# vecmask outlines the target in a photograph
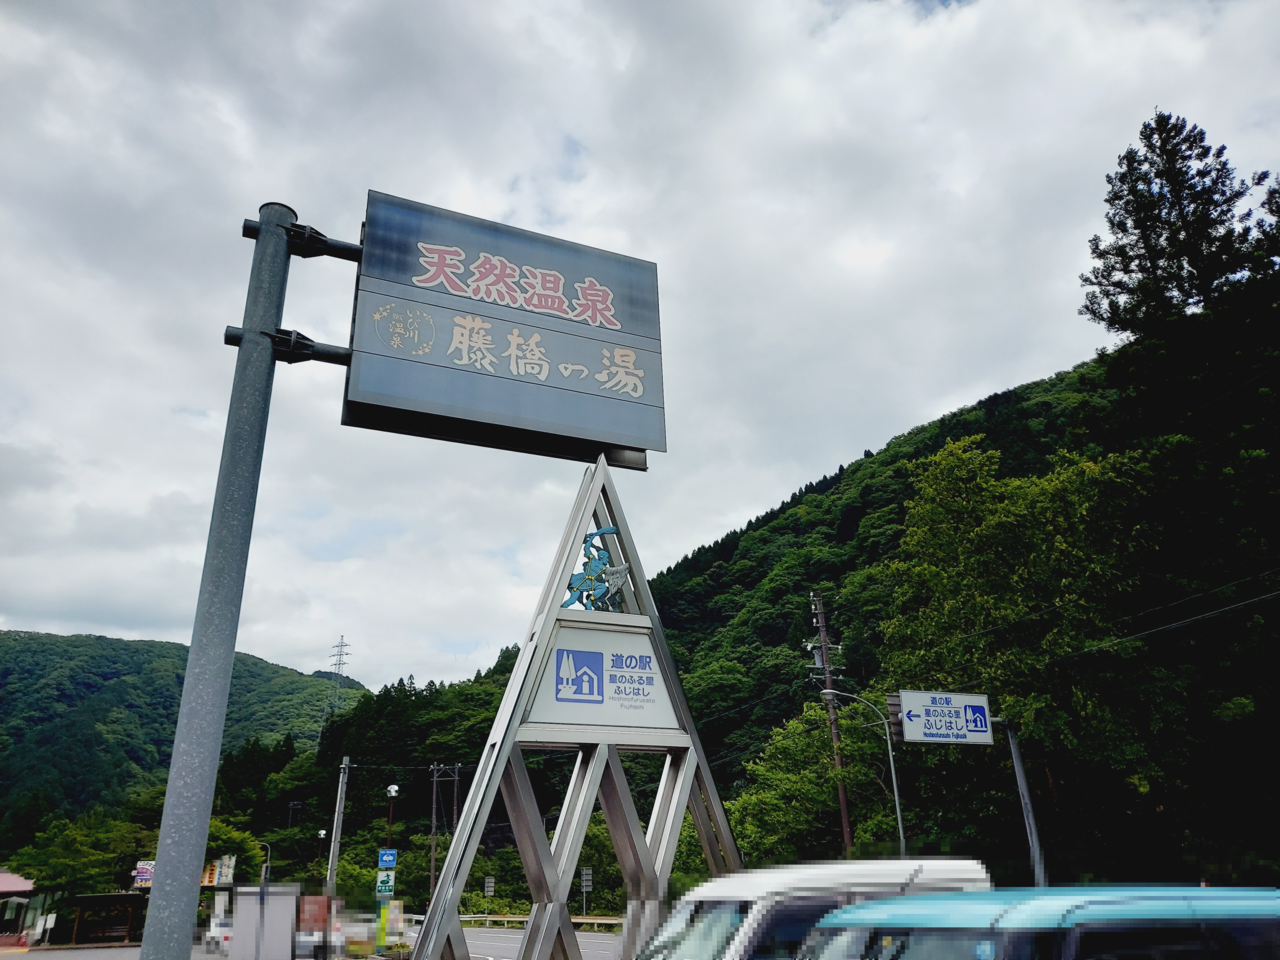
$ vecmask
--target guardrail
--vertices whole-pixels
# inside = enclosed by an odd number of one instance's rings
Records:
[[[523,927],[529,920],[529,915],[506,915],[478,914],[476,915],[460,915],[459,919],[463,924],[484,922],[484,926],[490,926],[496,923],[500,923],[505,929],[509,923],[515,923]],[[570,920],[574,925],[583,926],[597,925],[604,926],[616,926],[623,922],[623,917],[605,916],[571,916]]]

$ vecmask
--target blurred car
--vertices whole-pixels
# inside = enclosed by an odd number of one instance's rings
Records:
[[[927,893],[987,890],[992,886],[987,871],[979,861],[967,859],[841,861],[743,871],[707,881],[680,898],[669,917],[637,955],[637,960],[792,960],[816,923],[835,908],[872,899]]]
[[[799,952],[803,960],[1066,960],[1272,960],[1280,947],[1280,890],[1270,889],[1157,886],[1134,887],[1064,887],[1002,890],[960,895],[939,895],[849,906],[824,917]]]

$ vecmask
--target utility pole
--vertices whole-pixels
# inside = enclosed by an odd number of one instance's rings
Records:
[[[434,901],[436,886],[436,843],[438,783],[439,765],[433,763],[431,767],[432,777],[432,808],[431,831],[430,893],[430,898]]]
[[[351,764],[348,756],[344,756],[340,769],[340,776],[333,827],[333,834],[329,856],[326,879],[326,895],[331,898],[336,894],[336,876],[340,845],[345,797],[348,779],[348,774]]]
[[[837,773],[837,786],[844,846],[843,853],[847,856],[852,846],[852,837],[848,806],[847,792],[841,776],[842,766],[838,725],[838,716],[833,697],[826,697],[833,748],[834,763]],[[835,690],[830,664],[830,647],[826,628],[825,615],[822,597],[811,591],[811,607],[818,630],[821,655],[821,665],[824,671],[826,690]]]
[[[450,833],[456,833],[456,829],[458,821],[458,797],[460,773],[460,764],[454,764],[453,801],[453,826]]]

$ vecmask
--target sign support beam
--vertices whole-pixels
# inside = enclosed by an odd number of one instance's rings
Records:
[[[496,793],[501,789],[531,892],[532,908],[518,960],[581,960],[582,953],[570,918],[569,895],[594,805],[599,799],[628,893],[621,960],[630,960],[660,923],[663,900],[686,810],[690,812],[713,875],[741,869],[741,860],[711,775],[605,457],[588,469],[488,739],[414,951],[413,960],[468,960],[467,946],[457,919],[460,898]],[[553,838],[549,842],[523,755],[530,749],[567,749],[578,753]],[[666,761],[646,831],[643,827],[620,757],[626,749],[662,753]]]
[[[281,203],[267,203],[260,208],[261,229],[256,240],[243,323],[247,336],[238,353],[203,571],[175,736],[159,837],[156,866],[140,960],[188,960],[222,741],[274,375],[273,345],[267,336],[280,327],[289,272],[290,244],[285,229],[296,222],[296,212]]]

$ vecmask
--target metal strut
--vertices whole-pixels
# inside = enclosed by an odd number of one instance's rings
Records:
[[[318,343],[298,331],[279,330],[277,331],[260,331],[272,342],[274,359],[291,364],[311,360],[349,367],[353,350],[347,347]],[[239,347],[243,343],[244,332],[242,327],[227,326],[224,333],[224,344]]]

